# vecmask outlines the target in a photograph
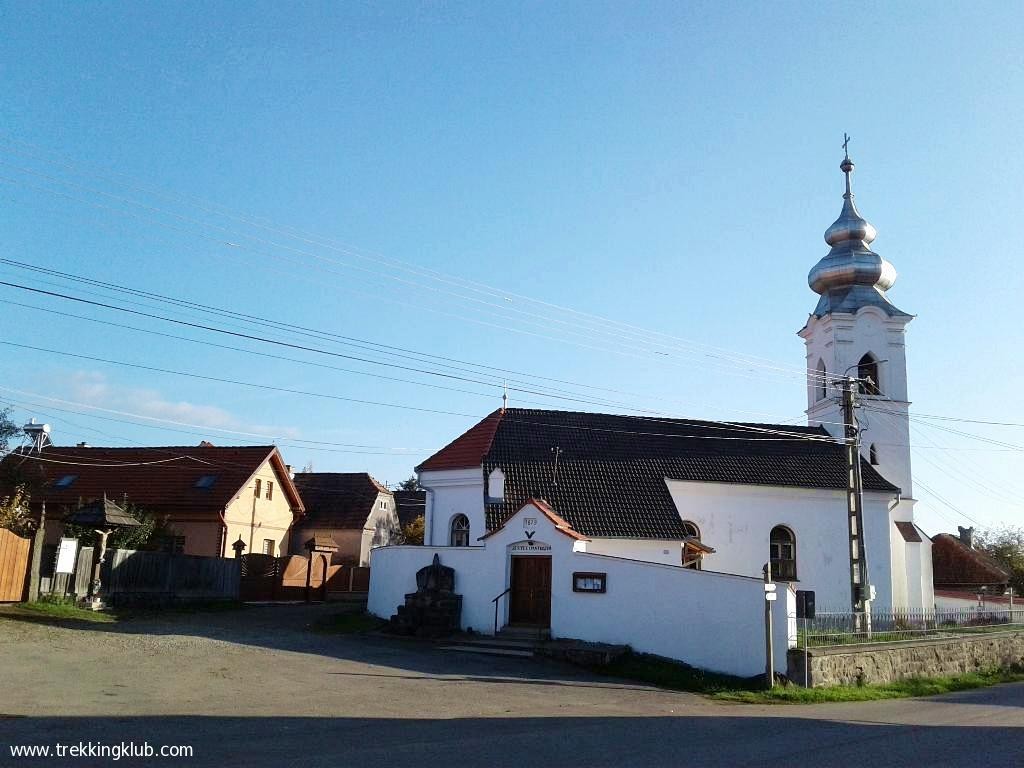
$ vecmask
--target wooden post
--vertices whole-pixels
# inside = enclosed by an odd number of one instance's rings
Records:
[[[44,499],[41,506],[39,525],[33,537],[32,550],[30,564],[28,596],[28,602],[34,602],[39,599],[41,572],[42,554],[45,537],[46,517],[46,504]]]

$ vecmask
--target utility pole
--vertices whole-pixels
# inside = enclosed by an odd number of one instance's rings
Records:
[[[764,610],[766,664],[765,671],[765,686],[769,690],[774,689],[774,656],[772,622],[772,602],[774,598],[774,592],[769,592],[769,584],[773,589],[771,563],[770,560],[763,568],[765,588],[765,606]]]
[[[860,429],[856,419],[856,397],[860,380],[854,377],[847,377],[837,383],[842,387],[844,430],[848,474],[847,493],[848,504],[847,508],[849,543],[851,598],[851,606],[855,619],[856,631],[871,637],[870,588],[863,522],[863,485],[860,454],[861,440]]]

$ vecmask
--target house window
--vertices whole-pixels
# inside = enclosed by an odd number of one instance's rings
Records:
[[[78,476],[73,474],[69,474],[61,477],[54,483],[54,487],[59,488],[67,488],[71,486]]]
[[[797,580],[795,553],[795,535],[789,528],[781,525],[773,528],[770,534],[770,560],[773,579],[784,581]]]
[[[271,500],[273,496],[273,492],[274,484],[271,480],[266,483],[266,494],[265,498],[268,500]]]
[[[878,452],[875,444],[871,444],[869,448],[869,460],[871,465],[875,466],[879,465]]]
[[[256,479],[254,489],[254,496],[258,499],[261,495],[262,487],[262,483],[261,479]]]
[[[388,508],[388,504],[386,500],[381,500],[380,503],[380,508],[385,510]]]
[[[194,487],[200,489],[208,489],[212,487],[216,480],[216,475],[203,475],[195,482]]]
[[[273,556],[275,552],[275,543],[273,539],[263,539],[263,554]]]
[[[699,550],[693,547],[687,545],[687,541],[684,541],[682,546],[681,559],[681,563],[683,567],[700,570],[703,553]],[[682,528],[685,536],[689,539],[700,542],[700,531],[697,525],[691,521],[682,521]]]
[[[486,494],[488,502],[503,502],[505,495],[505,475],[499,466],[492,470],[487,479],[487,489]]]
[[[452,518],[450,529],[450,546],[459,547],[469,546],[470,523],[467,516],[463,514],[459,514]]]
[[[870,353],[866,353],[860,360],[857,365],[859,382],[858,386],[860,394],[875,395],[881,394],[878,362]]]

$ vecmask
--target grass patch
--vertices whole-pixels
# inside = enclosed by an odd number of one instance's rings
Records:
[[[22,618],[41,621],[75,621],[93,623],[113,623],[118,620],[118,616],[105,612],[97,612],[87,608],[80,607],[71,600],[64,600],[53,598],[45,598],[35,602],[17,604],[9,606],[0,615],[7,614],[14,618]]]
[[[601,674],[630,679],[672,689],[707,694],[714,694],[747,690],[754,691],[758,685],[758,681],[704,670],[657,656],[630,652],[618,657],[610,663],[595,669]]]
[[[1024,681],[1024,669],[1006,670],[989,670],[947,677],[909,679],[882,685],[842,686],[808,689],[793,685],[778,685],[771,691],[763,690],[763,677],[744,678],[706,671],[667,659],[645,654],[627,653],[609,664],[594,670],[602,674],[648,683],[666,688],[703,694],[720,701],[759,704],[801,704],[852,701],[862,701],[927,696],[979,688],[1001,683]]]
[[[808,689],[796,686],[777,687],[771,691],[737,691],[716,693],[713,697],[719,700],[749,703],[809,703],[861,701],[929,696],[990,686],[995,684],[1024,681],[1024,672],[1008,670],[991,670],[974,673],[934,678],[915,678],[878,685],[825,687]]]
[[[362,633],[377,630],[386,623],[378,618],[367,613],[359,612],[340,612],[317,618],[311,625],[312,630],[319,633],[341,635]]]

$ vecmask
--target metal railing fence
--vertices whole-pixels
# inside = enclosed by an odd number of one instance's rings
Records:
[[[798,647],[817,647],[874,642],[892,642],[968,636],[989,632],[1024,630],[1024,605],[1011,609],[1001,605],[997,607],[984,606],[927,610],[903,609],[871,611],[870,633],[851,611],[817,611],[814,619],[798,619]]]

